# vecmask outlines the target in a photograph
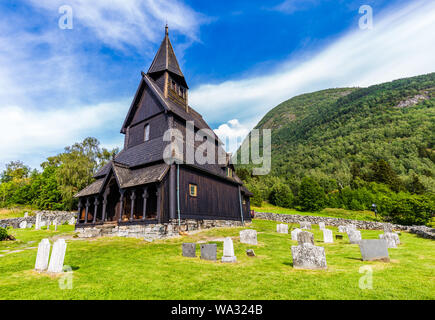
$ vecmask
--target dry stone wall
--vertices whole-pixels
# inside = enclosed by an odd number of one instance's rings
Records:
[[[70,222],[72,218],[77,218],[77,212],[57,211],[35,211],[35,215],[33,216],[24,217],[7,219],[0,219],[0,226],[5,227],[19,228],[21,223],[25,221],[29,224],[35,225],[36,221],[36,215],[41,213],[41,221],[50,221],[50,224],[53,224],[54,221],[57,220],[58,224],[62,224]]]

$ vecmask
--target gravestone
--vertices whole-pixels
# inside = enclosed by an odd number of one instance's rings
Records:
[[[37,271],[43,271],[47,269],[49,260],[50,248],[50,243],[48,239],[42,239],[38,246],[37,257],[36,256],[35,269]]]
[[[393,228],[392,224],[388,223],[385,223],[383,227],[384,233],[391,233],[393,232]]]
[[[31,223],[27,223],[27,228],[32,228],[33,224]]]
[[[350,224],[348,225],[347,226],[347,231],[351,230],[355,230],[356,232],[357,229],[355,225],[356,224]]]
[[[348,229],[347,235],[348,233],[349,240],[351,244],[358,244],[360,240],[362,240],[361,236],[361,232],[357,230],[351,230],[353,229],[349,230]]]
[[[56,220],[55,219],[53,223],[55,227],[55,231],[57,231],[58,221]]]
[[[19,224],[19,228],[21,229],[23,229],[27,228],[27,221],[23,221]]]
[[[333,243],[333,235],[332,230],[327,229],[323,229],[323,233],[324,243]]]
[[[325,230],[325,223],[323,222],[319,222],[319,229],[323,230],[324,228]]]
[[[182,256],[187,257],[196,257],[196,243],[183,243],[182,246]]]
[[[380,234],[378,238],[383,239],[387,241],[387,247],[390,248],[397,248],[397,245],[400,244],[399,236],[395,233],[383,233],[385,234]]]
[[[300,223],[300,228],[303,229],[311,229],[311,223],[307,221],[303,221],[301,222]]]
[[[302,230],[298,228],[297,228],[291,231],[291,239],[295,241],[299,240],[298,239],[297,237],[300,232],[302,232]]]
[[[387,241],[385,240],[370,239],[366,239],[360,241],[359,245],[361,253],[362,259],[364,261],[383,260],[381,261],[389,262],[389,257],[387,245]]]
[[[25,212],[24,214],[24,218],[27,218],[28,216],[28,212]]]
[[[338,232],[342,233],[346,233],[347,231],[347,227],[342,225],[338,227]]]
[[[327,267],[325,252],[323,247],[315,246],[309,243],[304,243],[306,244],[291,247],[292,256],[293,260],[293,267],[297,269],[326,269]]]
[[[306,231],[302,231],[297,235],[298,245],[301,245],[307,243],[314,245],[314,237],[313,233],[311,233]]]
[[[251,257],[255,257],[255,254],[253,249],[249,249],[247,250],[246,251],[247,255]]]
[[[284,224],[278,224],[277,227],[277,232],[280,233],[287,233],[288,235],[288,225]]]
[[[248,229],[249,230],[244,230],[240,231],[240,242],[243,243],[254,245],[256,245],[258,244],[257,239],[257,232],[256,230]]]
[[[76,223],[76,218],[75,217],[71,217],[68,222],[69,225],[75,225]]]
[[[207,260],[211,260],[216,261],[217,253],[217,245],[215,244],[201,244],[200,248],[201,250],[201,259]]]
[[[49,265],[47,271],[51,273],[59,273],[63,272],[63,265],[65,256],[66,248],[67,245],[64,239],[59,239],[54,243],[52,252]]]
[[[37,213],[36,216],[35,226],[35,230],[40,230],[41,226],[41,213]]]
[[[223,254],[221,261],[224,262],[232,263],[237,261],[236,257],[234,254],[234,248],[232,239],[230,237],[226,237],[224,241]]]

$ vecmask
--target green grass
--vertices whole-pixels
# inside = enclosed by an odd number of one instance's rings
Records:
[[[329,217],[338,218],[351,219],[356,220],[377,221],[381,221],[380,219],[376,218],[373,212],[369,211],[354,211],[343,209],[331,208],[327,208],[319,212],[303,212],[292,209],[275,206],[264,201],[262,206],[258,207],[251,205],[251,209],[257,212],[263,212],[285,214],[304,215]]]
[[[24,207],[17,206],[19,207],[4,208],[0,208],[0,219],[9,219],[13,218],[24,217],[25,212],[29,212],[29,216],[34,215],[33,209],[23,206]]]
[[[402,243],[398,249],[389,249],[391,263],[361,261],[358,246],[349,244],[347,238],[331,244],[324,244],[318,227],[314,226],[316,245],[325,247],[328,269],[320,271],[297,270],[293,268],[290,247],[296,243],[288,235],[276,233],[276,222],[254,220],[251,227],[258,231],[259,246],[252,246],[239,243],[237,236],[242,228],[212,229],[185,237],[148,243],[140,239],[126,238],[104,238],[83,240],[67,239],[67,251],[64,264],[71,266],[73,271],[73,290],[60,290],[58,277],[53,277],[32,271],[36,256],[36,249],[0,256],[0,299],[233,299],[435,299],[435,242],[405,232],[400,236]],[[218,262],[203,261],[198,258],[185,258],[181,256],[181,242],[196,242],[200,240],[211,242],[214,237],[233,236],[238,263],[226,264]],[[55,231],[13,230],[13,234],[24,244],[30,240],[38,240],[52,235]],[[359,268],[366,265],[373,267],[373,289],[361,290],[358,285],[360,277]],[[380,231],[363,231],[363,238],[378,238]],[[72,226],[62,226],[59,233],[72,234]],[[255,248],[256,258],[247,257],[245,251],[249,248]],[[222,242],[217,242],[219,259],[222,255]],[[0,250],[12,245],[8,243],[0,243]]]

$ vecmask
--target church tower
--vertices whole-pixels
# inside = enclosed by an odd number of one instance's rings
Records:
[[[156,55],[147,73],[147,75],[155,81],[163,92],[165,97],[184,109],[188,113],[188,86],[184,76],[180,68],[171,43],[169,37],[168,27],[166,24],[164,38]]]

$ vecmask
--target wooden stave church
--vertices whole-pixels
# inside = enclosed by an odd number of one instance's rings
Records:
[[[243,222],[251,220],[250,209],[250,199],[252,195],[236,174],[229,155],[222,148],[222,143],[199,114],[188,103],[188,85],[180,68],[169,38],[167,25],[165,36],[147,73],[141,72],[142,78],[120,132],[125,135],[124,149],[94,175],[95,181],[74,196],[79,199],[77,218],[77,226],[108,224],[124,225],[135,224],[158,224],[187,219],[204,220],[234,220]],[[212,132],[217,154],[225,152],[226,160],[225,164],[187,164],[186,162],[169,164],[164,162],[164,150],[168,143],[163,140],[163,133],[170,128],[181,130],[185,141],[186,121],[193,121],[195,130],[207,129]],[[187,151],[183,147],[184,159]]]

